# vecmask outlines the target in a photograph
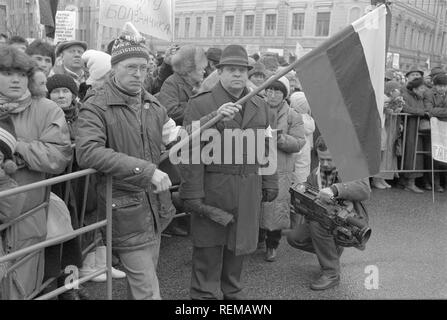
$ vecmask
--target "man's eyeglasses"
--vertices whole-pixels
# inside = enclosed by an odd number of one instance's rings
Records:
[[[140,65],[142,66],[134,65],[127,65],[129,66],[125,66],[126,70],[130,75],[134,75],[139,71],[143,74],[148,72],[148,66],[146,65]]]

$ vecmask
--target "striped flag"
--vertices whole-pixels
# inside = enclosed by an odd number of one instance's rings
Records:
[[[318,128],[327,144],[341,177],[345,181],[351,181],[375,175],[380,172],[381,152],[381,129],[383,125],[384,83],[386,55],[386,6],[382,5],[359,19],[302,58],[296,69],[299,78],[317,124]]]

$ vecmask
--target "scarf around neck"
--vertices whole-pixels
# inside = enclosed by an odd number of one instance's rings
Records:
[[[1,109],[8,112],[9,113],[19,113],[23,111],[30,106],[32,101],[32,97],[30,92],[28,89],[23,96],[21,98],[17,99],[12,99],[0,94],[0,109]]]

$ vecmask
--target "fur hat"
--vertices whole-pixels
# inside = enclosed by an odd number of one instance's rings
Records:
[[[442,73],[437,75],[433,78],[433,84],[436,85],[447,85],[447,75]]]
[[[83,54],[82,59],[87,66],[89,73],[89,77],[86,81],[87,85],[91,85],[95,82],[104,77],[111,69],[111,56],[108,54],[101,51],[92,50],[88,50]]]
[[[218,48],[212,48],[214,47],[207,49],[206,55],[207,59],[216,63],[219,63],[221,58],[222,52],[222,50]]]
[[[259,62],[255,62],[257,63],[253,64],[253,69],[248,72],[248,75],[249,79],[252,75],[256,74],[260,74],[264,75],[265,78],[266,76],[266,70],[265,65]]]

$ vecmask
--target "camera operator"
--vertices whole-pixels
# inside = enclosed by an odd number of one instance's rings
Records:
[[[340,258],[343,251],[343,248],[336,244],[334,237],[329,231],[325,229],[317,222],[304,219],[303,223],[294,225],[292,230],[287,236],[287,241],[292,247],[312,253],[316,254],[322,270],[320,277],[310,285],[312,290],[326,290],[339,284],[340,280]],[[333,199],[340,199],[353,201],[354,209],[358,212],[364,210],[360,202],[369,198],[371,191],[368,178],[350,182],[342,183],[338,176],[337,170],[333,163],[331,155],[321,135],[317,140],[315,146],[317,151],[320,164],[309,176],[307,182],[313,187],[319,190],[319,197],[321,201],[329,204],[333,203]]]

